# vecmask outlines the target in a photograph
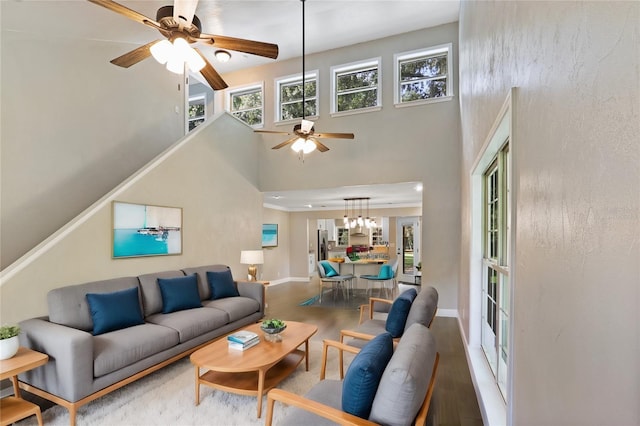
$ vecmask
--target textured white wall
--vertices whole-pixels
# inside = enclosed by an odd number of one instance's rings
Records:
[[[510,404],[513,425],[638,425],[640,421],[640,250],[640,2],[517,2],[462,2],[460,22],[460,87],[463,148],[462,153],[462,250],[459,310],[468,312],[469,215],[470,207],[468,178],[472,164],[511,86],[517,87],[514,130],[514,177],[517,217],[514,295],[513,388]]]

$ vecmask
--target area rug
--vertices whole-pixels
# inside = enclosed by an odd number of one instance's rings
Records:
[[[135,425],[145,426],[158,425],[212,425],[229,426],[264,425],[266,412],[266,395],[263,399],[262,418],[257,418],[257,402],[256,397],[237,395],[217,390],[204,386],[200,386],[200,406],[195,406],[194,368],[187,357],[146,377],[81,407],[78,411],[77,422],[78,426]],[[310,371],[305,371],[304,362],[285,380],[277,387],[302,395],[318,382],[322,352],[322,341],[310,341]],[[69,426],[69,415],[67,410],[58,405],[43,411],[44,425]],[[327,371],[327,379],[338,378],[337,350],[330,350]],[[276,402],[274,413],[274,424],[278,424],[278,419],[284,418],[289,407]],[[19,425],[37,425],[36,418],[33,416]],[[349,354],[345,354],[345,367],[353,357]],[[249,350],[259,350],[259,345]]]

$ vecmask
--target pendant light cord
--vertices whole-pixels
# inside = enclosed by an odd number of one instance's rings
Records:
[[[305,0],[301,0],[302,4],[302,117],[303,121],[306,117],[305,112]]]

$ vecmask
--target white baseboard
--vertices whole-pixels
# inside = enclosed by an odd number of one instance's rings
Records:
[[[462,337],[466,356],[471,376],[482,417],[484,425],[489,426],[503,426],[507,424],[506,407],[505,402],[499,390],[481,347],[470,347],[464,333],[462,324],[458,318],[459,331]]]
[[[311,281],[309,277],[286,277],[288,278],[284,278],[275,280],[269,280],[270,284],[269,285],[271,286],[293,281],[298,282],[307,282]]]
[[[458,313],[457,309],[444,309],[438,308],[436,315],[436,316],[445,317],[451,317],[456,318],[458,317]]]

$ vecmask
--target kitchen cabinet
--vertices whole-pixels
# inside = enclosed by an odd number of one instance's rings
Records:
[[[324,230],[328,231],[328,241],[337,241],[336,229],[335,220],[333,219],[317,219],[317,230]]]

